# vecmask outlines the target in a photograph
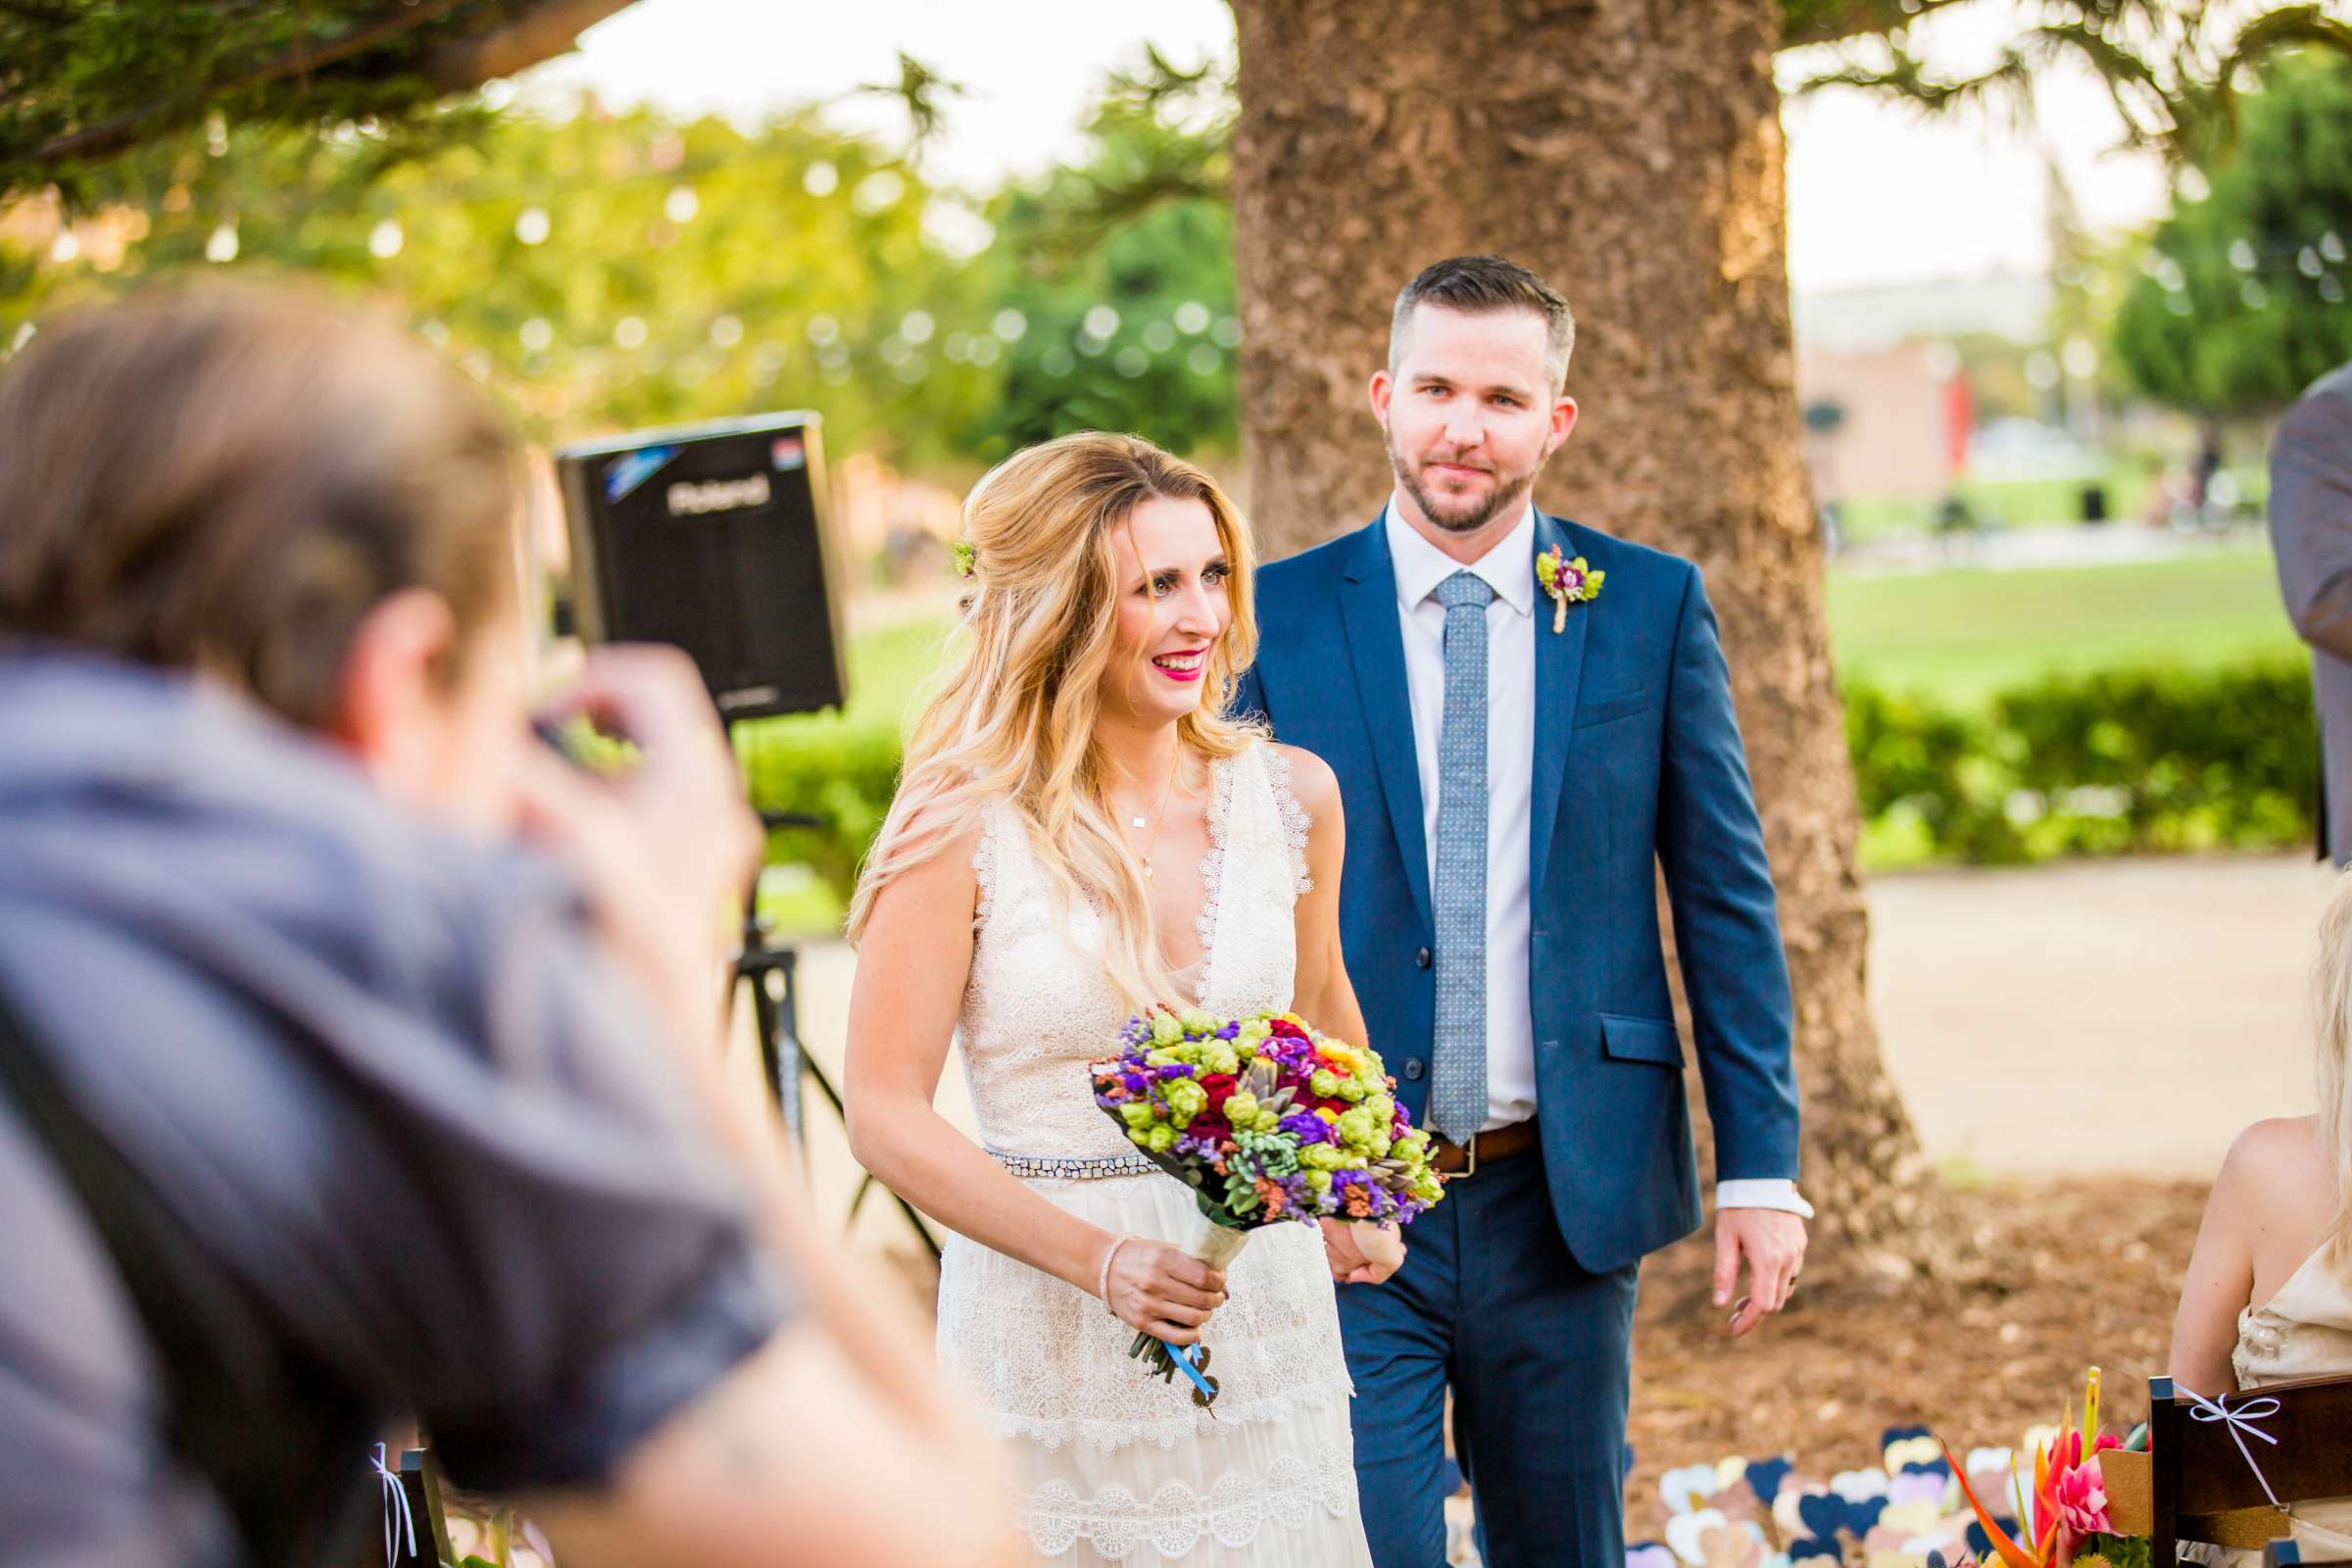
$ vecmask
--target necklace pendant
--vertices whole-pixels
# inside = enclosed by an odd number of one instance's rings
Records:
[[[1153,869],[1150,858],[1146,858],[1143,861],[1143,874],[1149,881],[1153,875]]]
[[[1147,826],[1146,818],[1140,814],[1130,817],[1130,826],[1139,830]]]

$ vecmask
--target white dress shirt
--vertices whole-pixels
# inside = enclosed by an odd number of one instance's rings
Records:
[[[1467,566],[1439,550],[1400,516],[1393,498],[1383,517],[1395,578],[1419,780],[1430,885],[1435,888],[1439,800],[1439,742],[1445,691],[1444,631],[1446,611],[1435,596],[1436,587],[1461,569],[1482,578],[1496,595],[1487,608],[1488,708],[1487,1039],[1489,1112],[1483,1131],[1529,1119],[1538,1111],[1530,977],[1532,800],[1536,714],[1535,668],[1538,586],[1534,573],[1536,512],[1531,502],[1512,531]],[[1717,1207],[1778,1207],[1809,1217],[1812,1211],[1787,1178],[1720,1181]]]

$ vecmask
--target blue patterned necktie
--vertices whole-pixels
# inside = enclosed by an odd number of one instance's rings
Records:
[[[1458,1144],[1465,1143],[1487,1120],[1489,1102],[1486,1001],[1486,890],[1490,798],[1488,784],[1488,640],[1485,611],[1495,595],[1489,584],[1469,571],[1458,571],[1437,586],[1435,596],[1446,611],[1443,639],[1445,681],[1439,743],[1439,802],[1434,891],[1436,993],[1430,1120],[1437,1133]]]

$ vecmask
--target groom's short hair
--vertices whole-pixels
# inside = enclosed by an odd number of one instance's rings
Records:
[[[1451,257],[1427,267],[1401,289],[1393,312],[1388,364],[1393,374],[1400,363],[1412,312],[1423,303],[1475,315],[1526,309],[1541,316],[1546,327],[1545,367],[1555,397],[1563,388],[1574,342],[1574,320],[1566,298],[1527,268],[1499,255]]]

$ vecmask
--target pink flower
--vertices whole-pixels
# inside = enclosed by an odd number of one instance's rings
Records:
[[[2113,1528],[2107,1512],[2108,1502],[2100,1470],[2094,1464],[2084,1463],[2051,1476],[2051,1493],[2064,1533],[2076,1537],[2111,1532]]]

